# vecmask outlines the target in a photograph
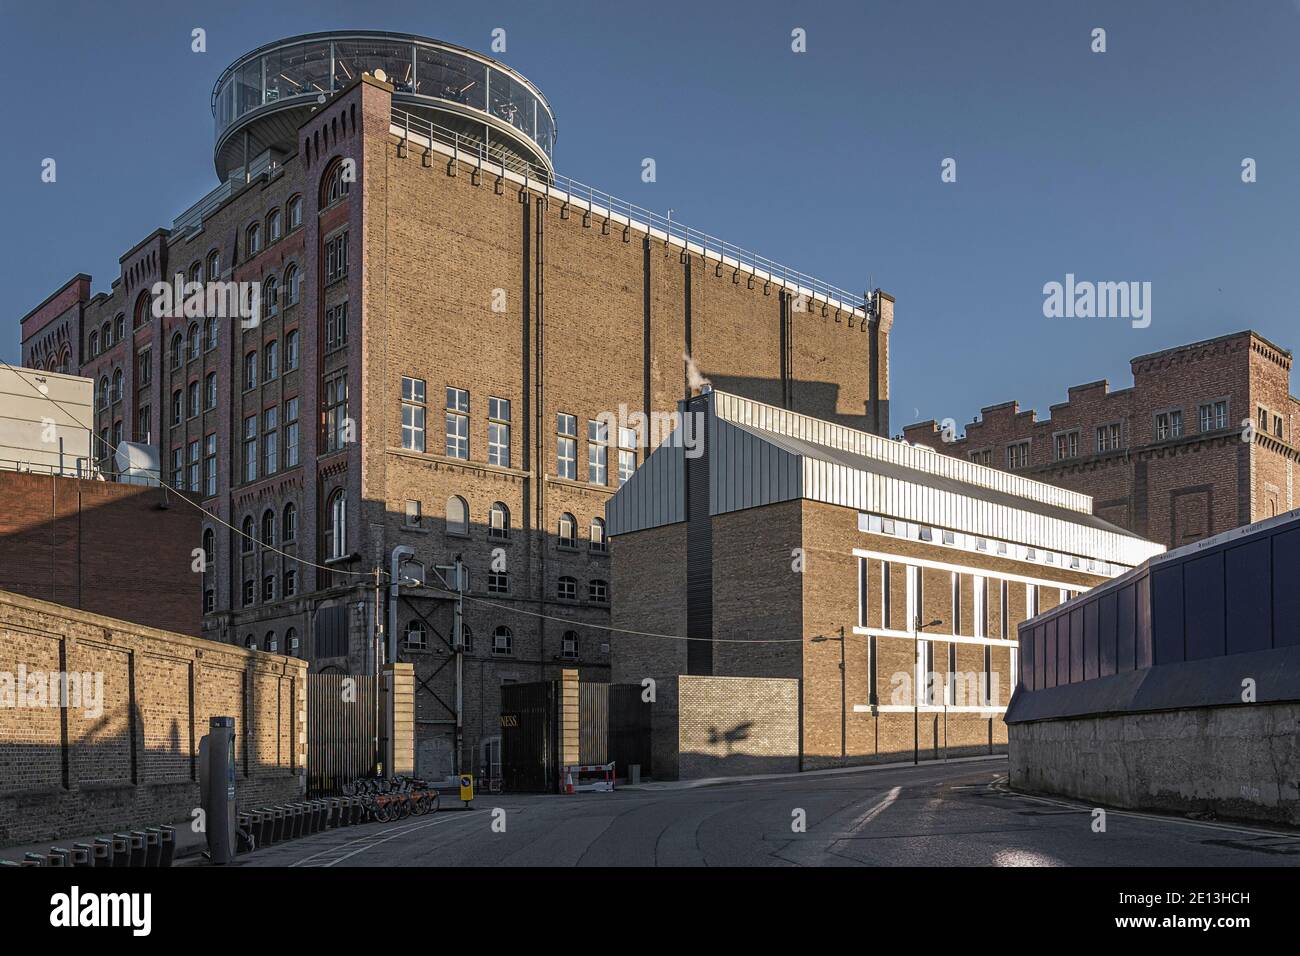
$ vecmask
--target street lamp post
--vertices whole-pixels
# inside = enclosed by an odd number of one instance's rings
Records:
[[[919,615],[915,615],[912,620],[912,625],[914,644],[914,681],[918,674],[920,662],[919,653],[919,635],[921,631],[931,626],[942,625],[942,621],[937,619],[922,625],[919,620]],[[921,689],[919,684],[914,689],[914,765],[919,764],[919,704]]]
[[[846,764],[847,752],[846,738],[847,734],[846,713],[846,669],[845,646],[845,628],[841,626],[837,637],[819,636],[812,638],[812,643],[817,643],[829,641],[838,641],[840,646],[840,658],[839,667],[841,674],[841,765]]]

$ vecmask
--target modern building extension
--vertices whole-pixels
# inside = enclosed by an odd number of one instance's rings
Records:
[[[985,753],[1006,746],[1004,712],[1019,670],[1015,628],[1022,622],[1130,569],[1164,548],[1096,517],[1088,496],[716,389],[682,402],[703,441],[693,448],[679,441],[664,442],[608,504],[614,563],[613,623],[623,631],[612,636],[612,679],[617,683],[653,682],[654,773],[687,776],[814,768],[875,761]]]
[[[101,450],[129,438],[157,446],[168,484],[199,497],[207,514],[201,542],[209,557],[202,593],[205,634],[216,640],[305,654],[315,668],[370,673],[381,628],[388,657],[415,663],[420,774],[438,776],[458,766],[475,771],[497,735],[501,684],[552,677],[570,666],[597,680],[608,672],[608,624],[612,584],[605,503],[645,459],[658,438],[635,426],[636,416],[672,415],[698,370],[733,392],[880,434],[888,432],[888,346],[894,301],[884,293],[849,293],[558,174],[554,163],[556,120],[540,89],[503,63],[450,44],[407,34],[346,31],[289,38],[252,51],[223,72],[212,93],[218,186],[172,222],[125,251],[109,289],[92,293],[90,276],[78,275],[22,320],[24,363],[79,372],[97,382],[93,427]],[[437,569],[460,555],[469,570],[462,642],[454,641],[452,607]],[[178,276],[204,290],[205,302],[156,311],[153,288]]]

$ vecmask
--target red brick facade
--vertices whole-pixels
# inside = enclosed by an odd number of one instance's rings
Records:
[[[1295,429],[1300,426],[1300,402],[1288,390],[1292,354],[1247,331],[1133,358],[1133,387],[1111,392],[1105,380],[1068,388],[1068,401],[1052,406],[1050,419],[1039,421],[1034,411],[1021,411],[1016,402],[982,408],[980,418],[966,426],[964,435],[945,437],[934,421],[907,426],[903,436],[911,441],[1093,496],[1095,514],[1170,548],[1300,507],[1296,476],[1300,453]]]

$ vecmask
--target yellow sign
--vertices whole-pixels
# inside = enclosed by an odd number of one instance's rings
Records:
[[[459,794],[462,801],[469,802],[474,799],[474,784],[472,774],[461,774],[459,778]]]

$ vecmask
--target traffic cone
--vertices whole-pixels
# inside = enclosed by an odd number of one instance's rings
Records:
[[[571,770],[566,768],[564,783],[564,794],[571,795],[575,793],[573,779]]]

